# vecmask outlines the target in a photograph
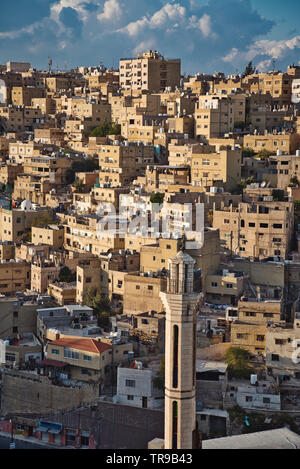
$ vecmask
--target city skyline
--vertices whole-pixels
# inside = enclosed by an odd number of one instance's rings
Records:
[[[158,49],[164,56],[182,58],[182,72],[193,74],[198,72],[211,73],[222,71],[226,73],[242,72],[250,59],[260,71],[273,69],[275,59],[275,67],[281,69],[292,63],[299,63],[300,36],[297,23],[300,6],[289,0],[285,4],[284,13],[279,1],[237,0],[156,0],[149,2],[142,0],[55,0],[33,0],[30,6],[21,0],[12,4],[4,0],[0,22],[0,62],[4,63],[10,60],[30,61],[35,68],[46,69],[49,55],[53,61],[53,69],[57,63],[59,69],[98,65],[101,59],[106,67],[118,68],[119,58],[135,56],[146,49]]]

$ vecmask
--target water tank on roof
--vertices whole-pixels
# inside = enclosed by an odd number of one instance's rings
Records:
[[[21,204],[20,206],[21,210],[31,210],[32,208],[32,203],[28,200],[24,200]]]
[[[297,150],[296,151],[296,156],[300,156],[300,149],[299,149]]]

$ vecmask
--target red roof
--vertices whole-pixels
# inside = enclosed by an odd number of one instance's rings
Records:
[[[50,342],[49,345],[54,345],[61,346],[73,349],[96,353],[102,353],[107,350],[112,349],[112,346],[108,344],[99,341],[91,338],[63,338]]]

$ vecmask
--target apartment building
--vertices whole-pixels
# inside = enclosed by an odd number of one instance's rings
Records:
[[[180,79],[181,63],[180,59],[166,59],[156,51],[148,50],[147,52],[138,55],[136,59],[120,59],[119,69],[120,71],[120,87],[126,90],[147,90],[150,92],[163,90],[167,87],[171,87],[173,89],[180,84]]]
[[[31,106],[32,104],[32,99],[35,98],[44,98],[45,96],[45,90],[41,88],[26,86],[19,86],[17,87],[12,87],[11,93],[11,97],[12,103],[15,106]]]
[[[200,96],[194,113],[195,123],[195,128],[194,135],[201,137],[202,140],[207,140],[210,138],[224,137],[225,134],[234,130],[234,110],[232,101],[227,98],[212,97],[208,96],[203,97]]]
[[[122,249],[124,249],[124,239],[117,234],[103,229],[103,222],[105,226],[106,224],[102,219],[102,218],[96,215],[68,215],[65,224],[65,248],[70,251],[81,252],[87,252],[97,255],[103,252],[106,252],[110,250],[115,251]]]
[[[166,276],[153,274],[151,271],[147,273],[137,274],[127,274],[124,278],[124,294],[123,313],[130,316],[139,314],[151,311],[155,311],[159,312],[164,311],[164,307],[159,295],[160,291],[165,291],[167,283]]]
[[[222,181],[225,185],[226,190],[231,191],[237,184],[241,178],[242,153],[240,149],[234,149],[228,150],[221,150],[216,153],[194,153],[191,157],[191,182],[193,185],[209,187],[214,185],[215,181]]]
[[[52,247],[55,251],[62,248],[64,243],[64,227],[57,225],[51,225],[43,227],[32,227],[31,232],[32,236],[31,237],[33,245],[41,244],[48,245]]]
[[[17,178],[17,176],[23,172],[23,167],[21,164],[13,163],[0,163],[0,183],[5,184],[9,183],[13,185],[15,181]]]
[[[277,152],[277,150],[281,150],[285,154],[291,155],[295,155],[296,151],[300,148],[300,135],[296,134],[286,133],[280,133],[272,134],[265,132],[265,135],[253,135],[249,134],[244,136],[244,142],[243,144],[244,148],[250,148],[257,152],[263,150],[267,150],[271,152]]]
[[[99,155],[99,165],[100,169],[99,174],[99,184],[102,186],[107,184],[108,186],[115,187],[128,186],[134,179],[142,174],[146,171],[147,166],[154,163],[155,153],[154,147],[151,145],[143,145],[126,142],[124,144],[117,142],[115,145],[102,145]]]
[[[101,271],[101,264],[100,259],[94,259],[89,260],[89,262],[82,265],[77,266],[76,271],[76,302],[82,304],[84,303],[85,297],[88,292],[88,290],[92,288],[97,290],[98,293],[102,292]]]
[[[146,170],[146,189],[150,192],[156,189],[163,191],[168,190],[168,186],[179,185],[186,185],[189,181],[190,170],[188,166],[175,166],[175,167],[164,165],[154,165],[152,166],[148,166]]]
[[[263,301],[250,298],[241,298],[238,304],[238,320],[233,321],[231,325],[231,341],[232,345],[244,348],[254,354],[260,353],[264,355],[266,354],[266,334],[268,324],[280,324],[280,322],[283,318],[283,302],[280,300],[267,300]]]
[[[213,228],[220,230],[220,238],[228,250],[242,257],[261,258],[269,256],[278,256],[285,259],[289,253],[294,221],[293,210],[293,202],[289,200],[282,202],[275,202],[271,196],[272,201],[269,202],[265,201],[254,203],[239,202],[235,208],[232,204],[223,207],[219,210],[214,209],[213,214]]]
[[[30,266],[27,262],[18,260],[11,259],[8,261],[2,260],[0,264],[0,293],[8,295],[8,294],[13,295],[16,291],[20,292],[30,288]]]
[[[9,144],[9,157],[10,161],[16,164],[23,164],[26,156],[39,156],[43,149],[43,145],[39,143],[32,141],[26,142],[14,141]]]
[[[34,261],[31,265],[31,283],[30,287],[32,291],[42,293],[47,293],[49,284],[54,282],[59,279],[59,274],[61,267],[56,263],[49,260],[40,258]]]
[[[46,198],[49,193],[55,186],[55,184],[50,182],[49,178],[46,176],[27,174],[22,173],[18,175],[16,180],[14,184],[14,191],[12,195],[13,199],[22,201],[25,200],[29,201],[34,204],[38,204],[42,206],[46,206]]]
[[[11,241],[15,242],[27,232],[31,229],[32,223],[40,217],[49,215],[49,209],[45,208],[30,209],[24,210],[21,206],[21,208],[9,210],[4,209],[0,209],[0,237],[1,241]]]

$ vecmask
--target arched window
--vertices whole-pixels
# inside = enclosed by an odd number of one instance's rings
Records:
[[[173,328],[173,388],[177,388],[178,386],[178,336],[179,334],[177,325],[176,324]]]

